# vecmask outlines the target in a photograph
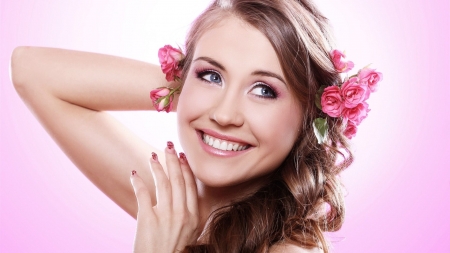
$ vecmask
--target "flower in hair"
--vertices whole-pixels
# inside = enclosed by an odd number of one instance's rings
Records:
[[[342,111],[342,117],[355,124],[358,125],[362,122],[362,120],[366,118],[370,110],[366,101],[360,103],[356,106],[352,108],[348,108],[346,106]]]
[[[342,52],[338,50],[332,50],[330,53],[331,59],[333,63],[335,70],[339,73],[345,73],[349,71],[354,67],[354,63],[351,61],[344,61],[343,58],[345,58],[345,54]]]
[[[350,139],[356,135],[357,127],[367,116],[369,111],[367,100],[370,96],[372,92],[376,91],[379,82],[383,77],[381,73],[367,67],[364,67],[355,75],[345,78],[343,83],[338,83],[328,87],[322,86],[316,94],[316,106],[326,115],[332,118],[340,118],[345,127],[343,131],[343,135]],[[354,64],[350,61],[345,62],[341,58],[346,56],[338,50],[334,50],[330,52],[330,57],[335,67],[336,72],[341,73],[347,72],[353,68]],[[328,134],[328,127],[327,118],[316,118],[313,123],[314,132],[319,144],[326,143]]]
[[[345,129],[343,133],[344,135],[345,136],[350,139],[355,136],[357,131],[357,127],[354,123],[350,122],[348,122]]]
[[[324,89],[321,98],[321,103],[322,111],[329,115],[333,117],[338,117],[341,115],[343,107],[343,101],[340,88],[337,86],[329,86]]]
[[[351,108],[355,107],[359,104],[367,99],[369,94],[368,87],[363,83],[359,82],[359,79],[356,77],[352,77],[344,82],[341,87],[341,94],[343,99],[344,105],[347,108]]]
[[[372,69],[368,68],[364,68],[358,72],[358,77],[361,83],[362,82],[366,83],[371,92],[375,92],[377,90],[377,86],[378,82],[382,80],[382,74]]]
[[[181,81],[182,69],[182,62],[185,56],[180,49],[176,49],[169,45],[165,45],[164,47],[160,48],[158,52],[158,56],[161,66],[163,73],[166,74],[166,80],[170,82],[173,81]],[[174,95],[181,93],[181,85],[175,88],[165,87],[160,87],[151,91],[150,94],[150,98],[152,102],[154,107],[158,112],[162,111],[169,112],[172,110]]]

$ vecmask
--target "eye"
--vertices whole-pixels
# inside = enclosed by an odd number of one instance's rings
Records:
[[[277,98],[277,92],[269,86],[265,84],[261,83],[258,83],[251,89],[250,93],[255,95],[259,97],[273,99]]]
[[[203,81],[219,84],[222,83],[222,78],[219,73],[218,73],[214,71],[208,70],[206,71],[202,71],[197,74],[197,77]]]

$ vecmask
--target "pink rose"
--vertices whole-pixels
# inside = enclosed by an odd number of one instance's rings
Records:
[[[347,124],[346,128],[343,133],[348,139],[352,139],[356,134],[357,130],[357,126],[350,121],[348,121]]]
[[[342,109],[342,99],[339,87],[337,86],[330,86],[325,88],[323,93],[321,97],[321,101],[322,111],[332,117],[338,117],[341,115]]]
[[[153,90],[150,93],[150,98],[153,104],[155,109],[159,112],[159,111],[163,111],[170,112],[172,108],[173,94],[170,94],[170,89],[165,87],[161,87]]]
[[[159,49],[158,54],[159,61],[161,65],[161,68],[164,74],[166,74],[166,80],[168,81],[172,81],[176,79],[174,78],[180,78],[182,73],[181,67],[180,69],[179,63],[183,58],[184,56],[180,50],[173,47],[169,45],[165,45],[164,47]]]
[[[342,111],[342,116],[350,121],[356,125],[358,125],[360,124],[362,120],[366,118],[370,109],[368,109],[368,105],[366,102],[362,102],[355,107],[353,108],[344,108]]]
[[[358,78],[357,77],[353,77],[343,83],[341,89],[342,96],[344,101],[344,106],[348,108],[352,108],[357,106],[360,103],[364,101],[368,98],[368,94],[370,94],[368,90],[367,85],[358,82]]]
[[[363,68],[365,69],[361,69],[358,74],[358,77],[360,81],[366,83],[369,88],[370,91],[372,92],[376,91],[378,82],[382,80],[383,76],[382,73],[378,72],[377,72],[373,69],[367,68]]]
[[[335,68],[335,70],[339,73],[345,73],[349,71],[354,67],[354,63],[351,61],[344,61],[343,58],[345,58],[345,54],[338,50],[332,50],[330,53],[331,59]]]

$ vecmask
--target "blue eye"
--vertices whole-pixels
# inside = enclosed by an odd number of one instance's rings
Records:
[[[260,83],[259,83],[255,85],[250,92],[250,93],[255,95],[259,97],[273,99],[277,98],[277,94],[270,86]]]
[[[198,78],[199,78],[204,81],[208,81],[207,82],[219,84],[222,83],[222,79],[219,73],[215,72],[216,71],[212,71],[208,70],[210,71],[204,71],[197,74]]]

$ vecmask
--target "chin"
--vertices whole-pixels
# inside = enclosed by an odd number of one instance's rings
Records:
[[[191,168],[195,177],[196,177],[199,182],[206,186],[216,188],[228,187],[243,183],[248,180],[244,179],[238,179],[229,169],[225,170],[222,168],[216,168],[220,166],[215,166],[215,168],[211,168],[210,166],[205,167],[203,163],[203,166],[198,166],[192,165]]]
[[[259,173],[254,175],[245,173],[246,170],[242,168],[238,171],[236,171],[236,167],[231,168],[225,164],[222,164],[226,166],[217,166],[213,169],[209,166],[205,166],[204,162],[202,165],[198,166],[192,165],[192,170],[194,174],[197,179],[197,184],[211,188],[223,188],[224,192],[227,188],[236,192],[233,193],[245,193],[246,189],[260,186],[267,179],[267,175],[273,172],[273,170],[268,171],[265,173]]]

